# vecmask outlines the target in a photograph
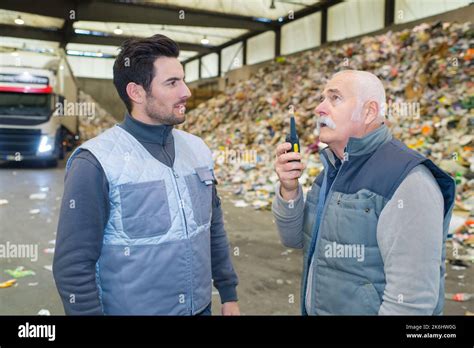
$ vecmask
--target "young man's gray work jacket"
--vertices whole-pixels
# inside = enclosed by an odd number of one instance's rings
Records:
[[[168,167],[152,156],[139,141],[120,126],[115,126],[96,137],[86,142],[73,153],[67,164],[67,170],[80,150],[87,150],[97,159],[104,171],[109,185],[110,214],[105,228],[101,253],[96,265],[96,281],[103,313],[117,315],[143,314],[164,315],[191,315],[199,313],[210,304],[212,286],[210,230],[212,193],[214,178],[211,152],[200,138],[179,130],[173,129],[175,156],[173,167]]]

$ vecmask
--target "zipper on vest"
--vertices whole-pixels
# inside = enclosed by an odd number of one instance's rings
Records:
[[[311,302],[312,296],[311,297],[312,288],[312,284],[310,284],[308,289],[308,284],[309,272],[314,266],[312,268],[314,254],[317,249],[318,243],[319,238],[320,240],[320,233],[321,223],[323,219],[325,212],[326,212],[329,200],[327,199],[330,197],[332,189],[342,169],[344,164],[347,161],[342,161],[341,166],[340,166],[335,178],[332,183],[328,191],[324,206],[320,216],[320,220],[318,228],[318,232],[316,238],[314,242],[314,247],[311,251],[312,251],[310,257],[308,258],[309,262],[308,269],[308,275],[306,278],[306,282],[304,291],[305,297],[310,297],[308,299],[309,308],[305,308],[307,311],[311,309],[312,301]],[[338,197],[337,205],[340,203],[341,193]],[[306,303],[306,298],[305,299],[304,303]],[[306,295],[309,294],[309,296]],[[313,278],[312,281],[313,283]]]
[[[177,180],[179,177],[179,175],[175,172],[174,168],[171,168],[171,169],[174,179],[176,186],[176,190],[179,200],[178,204],[182,212],[184,222],[185,226],[185,231],[187,238],[188,236],[188,231],[186,217],[184,209],[184,202],[182,198],[180,193],[178,184]]]
[[[185,231],[186,237],[189,242],[189,237],[187,225],[186,216],[184,209],[184,202],[182,198],[180,193],[177,178],[178,180],[179,176],[175,171],[173,167],[171,167],[172,174],[175,182],[176,191],[179,199],[178,205],[181,210],[185,227]],[[194,310],[193,290],[191,290],[191,300],[190,298],[191,306],[191,315],[193,314]],[[191,264],[191,274],[193,273],[192,266]],[[191,280],[192,282],[192,277]]]

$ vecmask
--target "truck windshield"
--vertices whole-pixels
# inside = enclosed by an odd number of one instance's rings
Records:
[[[15,93],[17,92],[0,92],[0,116],[35,116],[43,118],[48,118],[52,112],[50,100],[52,94]]]

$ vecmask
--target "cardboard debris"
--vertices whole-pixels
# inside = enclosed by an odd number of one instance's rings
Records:
[[[395,137],[431,159],[457,179],[456,207],[469,211],[473,209],[474,175],[473,135],[474,117],[474,85],[471,78],[473,58],[468,52],[473,32],[472,23],[438,23],[422,24],[412,29],[375,36],[366,36],[351,43],[335,44],[280,59],[260,69],[250,78],[227,87],[223,93],[201,104],[187,114],[187,119],[182,128],[203,138],[213,152],[217,179],[221,185],[233,187],[234,193],[240,199],[257,208],[270,209],[270,203],[275,193],[274,187],[278,179],[274,171],[274,152],[277,144],[284,142],[285,136],[289,131],[289,114],[295,115],[303,156],[307,169],[300,180],[305,193],[322,169],[317,151],[323,145],[315,134],[316,122],[314,110],[318,103],[318,97],[327,79],[337,71],[347,69],[358,69],[372,72],[381,78],[386,89],[387,101],[387,123]]]
[[[8,200],[4,199],[0,199],[0,206],[5,205],[6,205],[10,202]]]

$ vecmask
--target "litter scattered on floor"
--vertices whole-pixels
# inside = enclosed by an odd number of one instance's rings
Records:
[[[46,193],[34,193],[29,196],[29,199],[34,200],[42,200],[46,199],[47,195]]]
[[[36,215],[40,213],[40,209],[31,209],[30,211],[29,209],[29,214],[34,215]]]
[[[40,283],[36,282],[32,282],[34,283],[28,283],[28,286],[33,287],[38,285]]]
[[[2,205],[6,205],[10,202],[8,200],[4,199],[0,199],[0,206]]]
[[[474,219],[471,217],[456,216],[454,213],[455,222],[448,236],[447,245],[449,251],[447,254],[448,261],[453,271],[464,271],[474,263]],[[465,279],[465,274],[459,274],[456,276],[460,279]],[[461,282],[458,286],[465,286]]]
[[[269,206],[270,202],[265,200],[254,200],[252,203],[252,207],[255,209],[259,210]]]
[[[36,274],[34,271],[30,270],[26,270],[23,266],[19,266],[14,270],[9,269],[5,270],[5,272],[14,278],[19,279],[17,278],[22,278],[27,276],[31,276]]]
[[[238,200],[233,202],[235,207],[246,207],[249,205],[243,200]]]
[[[473,294],[463,293],[455,293],[457,294],[446,293],[445,295],[445,299],[454,301],[459,302],[464,302],[468,301],[472,299],[474,295]]]
[[[54,254],[55,248],[47,248],[43,250],[44,253],[49,254]]]
[[[457,265],[453,266],[452,265],[451,269],[457,271],[465,270],[467,268],[463,266],[455,266]]]
[[[49,310],[45,309],[41,309],[38,313],[37,315],[42,316],[49,316],[51,315]]]
[[[8,280],[4,282],[1,282],[0,284],[0,288],[7,288],[11,287],[16,284],[16,279],[10,279],[12,280]]]
[[[45,265],[43,268],[49,271],[52,271],[52,265]]]
[[[450,259],[449,262],[453,269],[458,270],[462,270],[467,268],[468,266],[469,268],[469,264],[462,260],[456,259]]]

